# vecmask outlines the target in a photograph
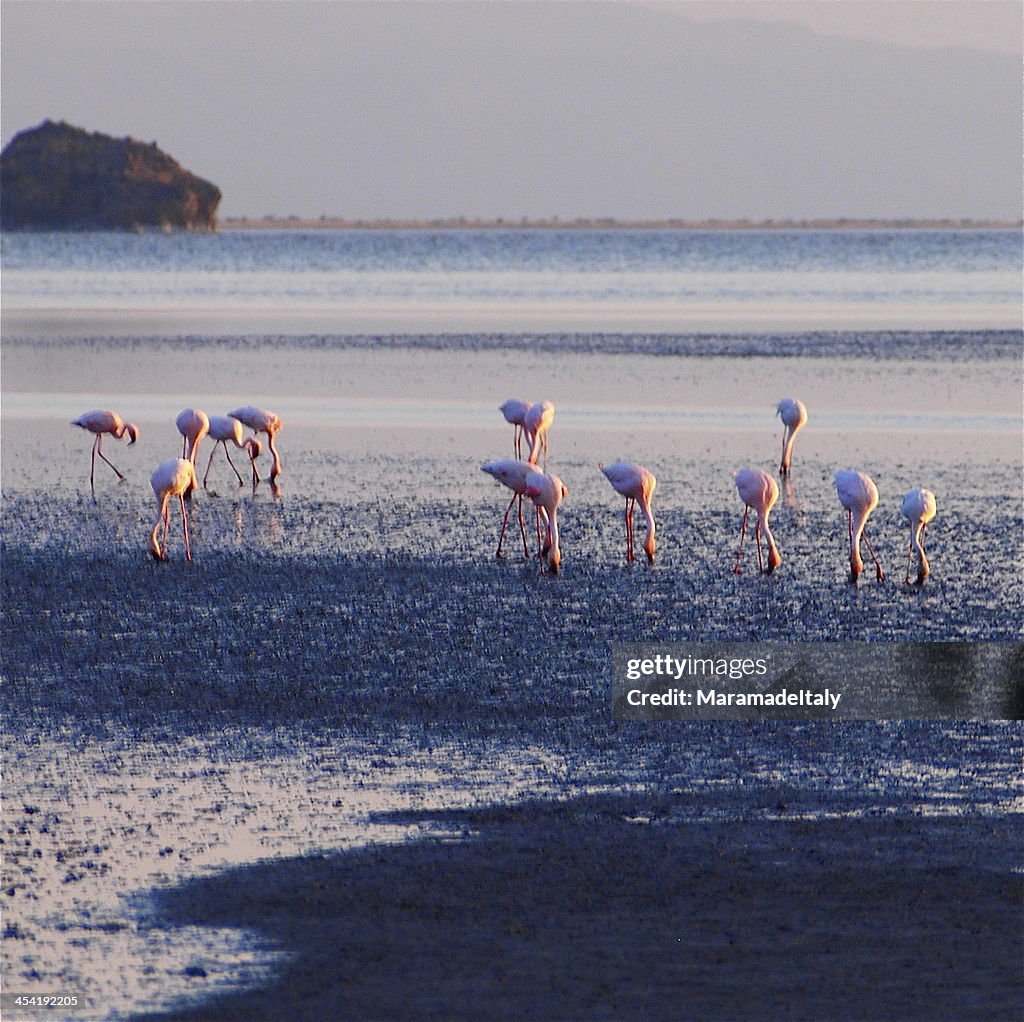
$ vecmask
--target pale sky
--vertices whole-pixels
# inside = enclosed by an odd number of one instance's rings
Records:
[[[642,4],[667,10],[696,21],[736,19],[797,24],[820,34],[925,48],[952,46],[968,47],[990,52],[1021,56],[1024,51],[1024,6],[1015,0],[909,0],[743,0],[637,0]]]
[[[3,141],[49,117],[92,130],[151,141],[224,191],[221,215],[546,217],[609,216],[623,218],[1018,217],[1021,209],[1021,6],[1017,3],[947,0],[703,2],[463,3],[17,2],[2,0],[0,127]]]

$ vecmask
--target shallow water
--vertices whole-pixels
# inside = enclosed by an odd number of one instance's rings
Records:
[[[1004,237],[975,236],[968,251],[949,233],[913,246],[896,237],[755,239],[753,252],[699,239],[680,267],[680,239],[602,239],[554,256],[543,239],[473,241],[368,237],[344,257],[316,237],[263,239],[123,238],[68,244],[121,274],[109,294],[87,259],[68,276],[51,238],[4,239],[5,283],[27,308],[4,313],[2,425],[5,989],[83,994],[82,1018],[127,1018],[165,1010],[180,1018],[356,1017],[385,1013],[382,990],[444,1017],[480,1017],[480,1004],[500,1005],[509,1017],[541,1017],[529,990],[566,982],[528,955],[563,962],[566,946],[611,962],[615,948],[649,946],[677,931],[701,973],[664,977],[643,1005],[615,1001],[589,959],[572,960],[563,1002],[581,1017],[679,1017],[679,983],[693,1018],[717,1017],[738,1002],[747,1018],[778,1017],[783,1004],[809,1017],[1006,1017],[1017,1004],[1022,734],[1019,722],[616,724],[611,719],[609,642],[711,640],[1021,641],[1024,574],[1021,486],[1019,330],[716,334],[679,331],[696,306],[674,295],[655,334],[607,333],[617,297],[593,298],[597,275],[622,262],[622,322],[646,315],[682,271],[704,288],[712,317],[754,316],[775,303],[836,325],[852,307],[884,319],[911,288],[907,320],[949,327],[981,310],[979,327],[1003,316]],[[172,417],[187,404],[218,413],[251,402],[283,415],[281,490],[239,488],[220,454],[192,508],[193,565],[185,564],[175,516],[168,564],[148,558],[152,467],[181,450]],[[309,330],[302,287],[261,313],[260,333],[226,331],[237,286],[287,287],[299,251],[307,288],[370,288],[374,316],[412,315],[437,273],[453,271],[495,329],[508,329],[498,283],[533,309],[577,300],[601,333],[454,333],[451,298],[433,293],[435,333],[360,335],[345,296],[330,291],[329,335]],[[496,409],[511,394],[557,402],[550,466],[571,488],[560,514],[564,570],[554,579],[520,558],[515,531],[500,562],[493,555],[507,493],[478,466],[512,454],[512,432]],[[811,411],[772,522],[784,563],[771,578],[732,574],[741,510],[730,472],[747,465],[777,468],[781,430],[773,406],[785,394],[803,397]],[[625,565],[621,503],[596,466],[620,458],[643,461],[657,474],[658,566]],[[845,521],[830,479],[847,465],[870,471],[882,495],[868,530],[889,578],[847,582]],[[926,539],[933,572],[923,588],[902,585],[908,530],[898,510],[903,492],[921,484],[936,491],[940,511]],[[138,445],[103,444],[126,482],[99,464],[95,499],[88,491],[90,437],[67,423],[91,407],[113,407],[142,427]],[[465,973],[490,983],[495,959],[514,977],[502,987],[465,990],[439,980],[471,931],[488,949]],[[652,855],[713,904],[663,902],[629,872]],[[201,276],[166,277],[168,251],[195,270],[230,248],[238,262],[203,295]],[[819,273],[843,293],[807,301],[782,293],[791,272],[806,286]],[[882,904],[897,966],[858,956],[875,945]],[[553,929],[550,917],[566,878],[588,887]],[[152,337],[153,286],[190,293],[177,295]],[[488,917],[496,889],[522,893],[524,902]],[[62,298],[36,311],[30,289],[48,280]],[[864,1001],[862,975],[882,969],[878,1001]],[[401,948],[405,931],[434,934],[432,947]],[[627,876],[590,876],[591,861],[618,864]],[[377,918],[363,922],[346,899],[352,890]],[[323,931],[305,925],[312,890]],[[955,926],[966,903],[977,935]],[[382,918],[399,953],[379,944]],[[82,313],[82,287],[103,308]],[[742,951],[775,964],[762,975]],[[317,945],[344,950],[325,962]]]

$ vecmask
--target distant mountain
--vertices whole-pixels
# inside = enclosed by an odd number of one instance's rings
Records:
[[[0,225],[5,230],[55,230],[173,228],[207,231],[216,229],[216,211],[222,195],[216,186],[188,172],[153,143],[147,144],[129,138],[119,139],[49,120],[16,136],[0,155]]]

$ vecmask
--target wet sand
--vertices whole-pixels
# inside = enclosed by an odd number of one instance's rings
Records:
[[[7,990],[83,993],[82,1018],[140,1017],[161,1010],[176,1018],[1015,1018],[1020,1006],[1020,723],[614,724],[609,695],[609,641],[727,639],[1021,641],[1022,571],[1019,428],[1020,366],[1005,335],[974,339],[975,358],[951,356],[945,338],[901,358],[837,348],[829,355],[574,353],[559,357],[521,341],[472,350],[458,344],[377,346],[259,339],[5,344],[2,472],[5,708],[4,965]],[[154,509],[148,472],[181,448],[164,410],[197,403],[217,412],[251,400],[285,407],[282,492],[239,490],[222,460],[193,510],[193,565],[172,531],[170,563],[153,564],[144,547]],[[563,573],[552,579],[517,557],[493,558],[506,493],[477,466],[510,453],[512,436],[495,407],[513,392],[558,401],[551,465],[571,487],[562,514]],[[779,436],[773,402],[787,391],[806,397],[813,419],[798,439],[792,484],[772,519],[785,563],[772,578],[731,574],[741,509],[728,470],[748,464],[777,467]],[[624,565],[621,504],[595,466],[622,456],[643,459],[658,475],[659,565]],[[890,578],[847,583],[844,523],[830,480],[837,466],[868,469],[883,495],[870,534]],[[66,411],[83,397],[140,418],[141,443],[103,445],[128,481],[99,466],[96,501],[88,495],[88,436],[67,426]],[[940,496],[927,544],[934,574],[922,589],[901,585],[907,538],[898,499],[917,484]],[[178,384],[187,366],[202,366],[198,396]]]

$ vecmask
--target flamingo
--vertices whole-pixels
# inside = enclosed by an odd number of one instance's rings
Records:
[[[930,572],[923,544],[924,533],[928,523],[936,517],[936,499],[933,493],[927,489],[919,488],[910,491],[905,495],[902,505],[902,515],[909,520],[911,533],[906,575],[903,583],[908,584],[911,558],[916,547],[919,559],[919,570],[915,585],[921,586]]]
[[[210,420],[204,411],[190,408],[186,408],[180,412],[175,421],[177,429],[183,438],[182,458],[186,458],[196,464],[199,445],[210,429]]]
[[[777,413],[784,425],[782,456],[780,468],[780,475],[786,476],[790,471],[793,446],[796,434],[806,423],[808,418],[806,406],[799,400],[788,398],[782,398],[777,405]]]
[[[850,549],[851,582],[855,583],[863,570],[863,562],[860,555],[860,541],[862,534],[876,568],[876,579],[881,582],[884,578],[884,572],[866,536],[865,525],[867,519],[878,503],[878,489],[869,476],[861,472],[853,470],[840,470],[835,474],[834,483],[840,503],[848,512],[848,525]]]
[[[655,561],[655,523],[651,507],[651,500],[656,487],[656,477],[648,469],[633,463],[617,462],[607,466],[599,464],[600,469],[616,491],[625,497],[625,516],[627,555],[627,562],[634,562],[634,536],[633,519],[637,502],[647,522],[647,535],[643,548],[651,565]]]
[[[524,431],[530,446],[530,452],[527,460],[536,466],[539,453],[543,448],[545,472],[548,447],[548,431],[553,421],[555,413],[555,405],[548,400],[541,403],[532,405],[526,412],[524,416]]]
[[[513,504],[519,501],[518,517],[524,548],[524,558],[530,557],[522,509],[522,496],[526,493],[527,478],[534,470],[534,466],[527,462],[509,459],[489,462],[481,466],[481,470],[491,475],[506,486],[513,490],[513,495],[506,511],[497,549],[496,557],[500,557],[503,539]]]
[[[557,509],[562,499],[568,495],[568,489],[557,475],[533,471],[527,476],[525,492],[533,501],[537,510],[539,532],[539,518],[542,513],[546,522],[546,533],[540,553],[542,563],[546,556],[551,573],[558,574],[561,557],[560,553],[557,520]]]
[[[770,574],[780,565],[782,560],[769,527],[769,515],[779,496],[779,488],[774,478],[764,470],[747,468],[736,473],[734,479],[738,492],[745,505],[741,528],[740,542],[736,563],[733,570],[737,575],[741,573],[740,565],[749,509],[754,508],[757,513],[754,535],[757,550],[759,573]],[[760,535],[763,530],[768,548],[767,569],[763,565],[760,543]]]
[[[86,413],[70,423],[91,432],[96,436],[92,450],[90,481],[93,493],[95,497],[95,485],[94,481],[95,461],[97,454],[114,470],[119,479],[123,480],[124,476],[102,453],[101,447],[102,435],[109,432],[115,439],[122,439],[126,432],[129,436],[129,446],[137,442],[140,430],[133,424],[124,422],[117,413],[107,410],[95,410]]]
[[[187,561],[192,561],[188,528],[188,517],[185,501],[185,495],[197,486],[195,465],[190,459],[180,458],[162,462],[152,474],[151,482],[157,502],[158,510],[150,538],[150,549],[153,557],[158,560],[167,560],[167,545],[170,520],[170,499],[173,495],[178,497],[181,510],[186,557]],[[163,545],[158,540],[158,534],[163,523]]]
[[[272,485],[281,473],[281,463],[278,451],[275,446],[275,438],[282,425],[280,417],[273,412],[251,406],[246,406],[227,413],[231,417],[237,419],[255,432],[266,432],[268,437],[268,447],[273,457],[273,462],[270,474],[270,481]]]
[[[262,450],[262,446],[256,438],[243,439],[243,426],[240,420],[229,416],[214,416],[209,417],[209,436],[215,441],[204,477],[203,484],[205,489],[212,461],[218,445],[222,446],[226,457],[241,486],[245,483],[231,460],[227,445],[229,440],[237,447],[246,450],[250,459],[253,487],[260,481],[255,462]]]
[[[509,398],[499,408],[506,421],[514,426],[514,450],[518,460],[522,455],[522,437],[525,427],[525,416],[531,407],[531,403],[514,398]]]

